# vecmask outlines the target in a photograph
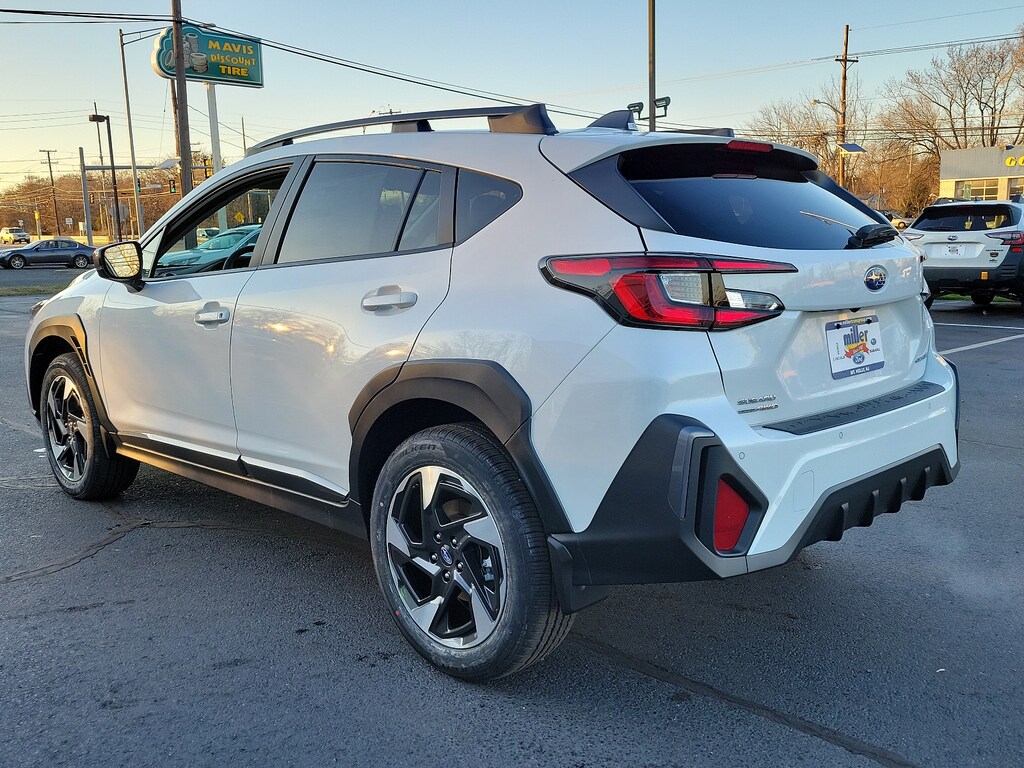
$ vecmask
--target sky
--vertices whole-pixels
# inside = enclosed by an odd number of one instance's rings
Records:
[[[601,114],[647,98],[648,0],[519,0],[508,2],[455,0],[355,2],[181,0],[183,16],[222,28],[421,78],[557,105],[566,111]],[[656,0],[657,93],[672,98],[667,121],[688,125],[740,127],[771,101],[819,96],[841,69],[833,59],[841,52],[844,24],[850,24],[850,54],[1011,34],[1024,22],[1024,5],[1003,0],[907,2],[822,3],[818,0],[722,3]],[[98,163],[97,126],[86,119],[94,107],[111,117],[116,162],[127,164],[128,146],[118,32],[122,28],[138,164],[156,164],[175,154],[169,84],[151,68],[152,39],[139,39],[164,22],[55,23],[53,18],[12,13],[13,9],[171,15],[171,0],[0,0],[0,191],[30,174],[46,175],[44,149],[53,150],[54,174],[78,173],[78,147],[85,147],[87,163]],[[497,102],[385,78],[263,47],[264,88],[216,87],[222,153],[226,162],[243,156],[242,121],[247,145],[293,129],[391,110],[406,112],[484,106]],[[850,72],[860,80],[862,97],[881,102],[886,82],[927,64],[939,50],[861,56]],[[188,85],[193,148],[210,151],[207,93],[202,83]],[[553,121],[561,128],[583,127],[590,119],[560,113],[551,105]]]

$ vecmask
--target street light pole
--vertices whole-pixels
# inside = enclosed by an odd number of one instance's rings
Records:
[[[111,165],[112,185],[113,194],[116,234],[116,241],[122,240],[122,227],[116,175],[116,170],[112,146],[112,134],[109,115],[90,114],[89,117],[89,122],[105,122],[107,127],[108,139],[108,153]]]
[[[57,152],[55,150],[38,150],[42,153],[46,153],[47,157],[46,163],[48,164],[54,215],[55,219],[56,233],[58,237],[61,235],[55,190],[55,186],[52,167],[51,153]]]
[[[141,203],[139,179],[135,152],[126,66],[123,30],[119,29],[119,33],[121,60],[128,133],[132,179],[134,191],[134,197],[139,238],[143,233],[145,229],[143,208]]]

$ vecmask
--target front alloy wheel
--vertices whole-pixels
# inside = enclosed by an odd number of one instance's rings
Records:
[[[101,499],[116,496],[134,482],[139,466],[137,461],[109,453],[103,446],[99,418],[82,364],[75,353],[65,353],[54,358],[45,372],[40,392],[40,417],[49,464],[57,482],[68,495],[80,499]]]
[[[44,421],[47,440],[52,465],[66,480],[73,484],[79,483],[84,475],[87,461],[93,452],[92,435],[85,418],[85,407],[79,387],[66,375],[57,375],[51,379],[46,395]]]
[[[11,268],[16,270],[21,269],[25,266],[25,260],[23,256],[19,255],[14,255],[9,258],[8,264]]]
[[[445,673],[470,680],[488,680],[511,674],[543,658],[561,643],[571,627],[573,617],[562,614],[557,603],[546,539],[536,507],[508,453],[490,432],[475,423],[437,426],[413,435],[395,449],[381,470],[373,498],[370,523],[371,543],[378,580],[400,631],[420,654]]]

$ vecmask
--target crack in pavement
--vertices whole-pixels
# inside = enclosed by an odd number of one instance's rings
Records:
[[[855,755],[867,758],[887,768],[921,768],[916,764],[896,753],[845,734],[823,725],[776,710],[752,700],[724,692],[712,686],[629,655],[621,650],[590,637],[573,632],[571,636],[575,643],[586,648],[619,666],[668,684],[688,693],[714,699],[746,711],[846,750]]]
[[[153,529],[191,529],[246,532],[334,545],[343,543],[341,537],[346,534],[337,534],[338,538],[310,533],[287,532],[253,527],[238,526],[214,520],[183,521],[179,520],[154,520],[146,518],[127,518],[104,504],[104,508],[124,522],[115,530],[78,553],[61,560],[36,568],[0,576],[0,585],[46,576],[68,569],[92,557],[107,547],[123,538],[132,531],[144,528]]]
[[[0,424],[14,430],[19,431],[32,436],[41,438],[41,434],[38,425],[35,428],[31,427],[9,421],[6,417],[0,417]]]

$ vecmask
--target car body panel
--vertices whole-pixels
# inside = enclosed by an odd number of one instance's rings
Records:
[[[235,453],[236,431],[230,386],[230,363],[231,321],[239,291],[252,274],[251,270],[200,275],[165,281],[150,281],[141,292],[116,282],[110,288],[99,320],[103,343],[99,348],[100,382],[111,421],[121,435],[138,435],[157,442],[212,451],[221,456]],[[201,325],[196,320],[197,313],[224,311],[228,316],[224,322]]]
[[[431,251],[315,263],[282,265],[258,270],[242,291],[235,313],[230,355],[235,418],[238,426],[237,449],[244,462],[278,471],[290,471],[339,492],[347,492],[352,436],[347,422],[348,408],[365,384],[383,370],[407,360],[420,330],[448,292],[451,247]],[[399,291],[417,294],[413,306],[392,311],[369,311],[360,304],[365,296],[396,282]]]

